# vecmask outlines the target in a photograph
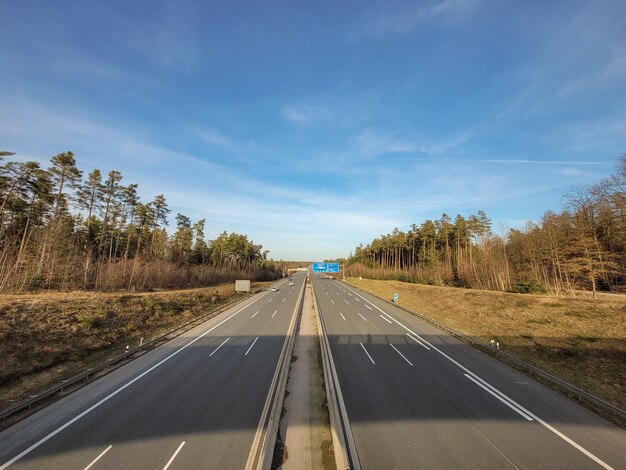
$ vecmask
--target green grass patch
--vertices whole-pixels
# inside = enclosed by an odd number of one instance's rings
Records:
[[[106,314],[100,312],[93,314],[84,314],[80,316],[79,320],[82,325],[87,328],[91,330],[98,329],[105,327],[107,323],[106,318]]]

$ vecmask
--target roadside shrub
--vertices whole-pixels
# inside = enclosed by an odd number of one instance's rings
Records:
[[[96,329],[104,327],[106,324],[106,317],[101,313],[97,313],[95,314],[85,314],[80,317],[81,324],[87,328],[92,329]]]
[[[534,280],[528,281],[520,281],[513,285],[510,291],[514,293],[527,294],[546,293],[545,287]]]
[[[140,303],[146,311],[154,311],[155,307],[156,306],[158,302],[153,297],[149,296],[145,296],[140,299]]]
[[[44,280],[42,276],[38,275],[36,275],[31,278],[28,283],[28,287],[26,287],[30,290],[35,290],[40,289],[44,287]]]
[[[156,304],[155,309],[164,314],[169,316],[176,315],[180,313],[184,310],[184,307],[180,304],[176,302],[167,302],[163,301]]]

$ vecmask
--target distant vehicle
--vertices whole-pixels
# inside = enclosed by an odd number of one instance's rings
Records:
[[[271,290],[272,292],[276,292],[277,290],[277,288],[276,287],[272,287]]]
[[[292,280],[290,283],[289,281],[289,286],[295,286],[295,284]]]

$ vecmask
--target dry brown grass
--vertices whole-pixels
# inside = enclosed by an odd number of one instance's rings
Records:
[[[626,410],[626,295],[601,294],[595,299],[587,294],[563,297],[517,294],[403,283],[398,281],[385,281],[350,278],[349,282],[360,288],[390,299],[398,292],[401,305],[429,316],[453,328],[487,342],[493,339],[500,342],[503,349],[581,388],[599,396]]]
[[[100,293],[80,292],[13,295],[0,295],[0,403],[0,410],[23,398],[49,387],[106,358],[121,353],[126,345],[137,346],[142,336],[146,341],[215,308],[235,295],[233,284],[204,288],[131,294],[127,293]],[[255,283],[252,288],[261,287],[262,283]]]

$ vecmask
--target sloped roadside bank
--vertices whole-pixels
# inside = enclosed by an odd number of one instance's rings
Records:
[[[349,283],[389,300],[397,292],[400,305],[423,314],[454,329],[488,343],[492,340],[499,342],[502,349],[527,362],[546,371],[623,409],[626,407],[626,372],[622,366],[626,361],[626,296],[616,295],[601,295],[595,300],[591,296],[561,297],[528,295],[409,284],[396,281],[384,281],[350,278]]]
[[[92,367],[123,352],[127,346],[132,348],[220,307],[235,298],[234,288],[232,284],[205,288],[132,294],[124,293],[94,293],[82,292],[0,296],[0,355],[3,359],[0,363],[0,409],[6,409],[16,402],[69,378],[88,367]],[[260,288],[266,283],[256,283],[252,288]]]

